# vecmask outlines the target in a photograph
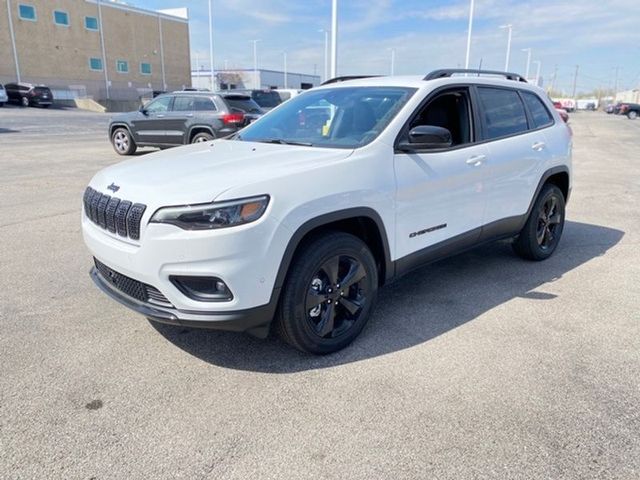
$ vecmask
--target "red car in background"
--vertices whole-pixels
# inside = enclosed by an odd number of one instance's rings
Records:
[[[559,114],[562,119],[566,124],[568,122],[569,118],[568,112],[564,109],[563,110],[561,102],[557,101],[553,101],[553,103],[554,107]]]

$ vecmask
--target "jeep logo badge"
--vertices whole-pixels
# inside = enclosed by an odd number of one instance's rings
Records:
[[[107,188],[108,189],[115,193],[120,189],[120,187],[116,185],[112,182]]]

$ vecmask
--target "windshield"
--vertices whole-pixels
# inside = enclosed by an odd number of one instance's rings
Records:
[[[252,97],[255,102],[261,107],[266,108],[274,108],[283,102],[277,92],[273,91],[262,91],[258,90],[252,92]]]
[[[236,140],[263,142],[303,144],[320,147],[349,148],[357,148],[370,142],[381,133],[414,93],[417,89],[394,87],[338,87],[327,89],[311,90],[290,100],[255,123],[242,130]]]

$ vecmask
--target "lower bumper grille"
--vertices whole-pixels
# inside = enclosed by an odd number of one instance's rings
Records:
[[[170,301],[158,290],[154,287],[138,281],[117,272],[94,258],[95,267],[100,273],[103,278],[113,287],[124,294],[141,302],[148,303],[170,308],[174,308]]]

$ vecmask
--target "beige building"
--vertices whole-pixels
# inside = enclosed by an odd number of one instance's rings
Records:
[[[188,16],[186,8],[155,12],[108,0],[0,0],[0,83],[20,81],[45,84],[51,87],[55,98],[60,99],[87,96],[99,101],[135,100],[155,90],[175,90],[191,84]]]

